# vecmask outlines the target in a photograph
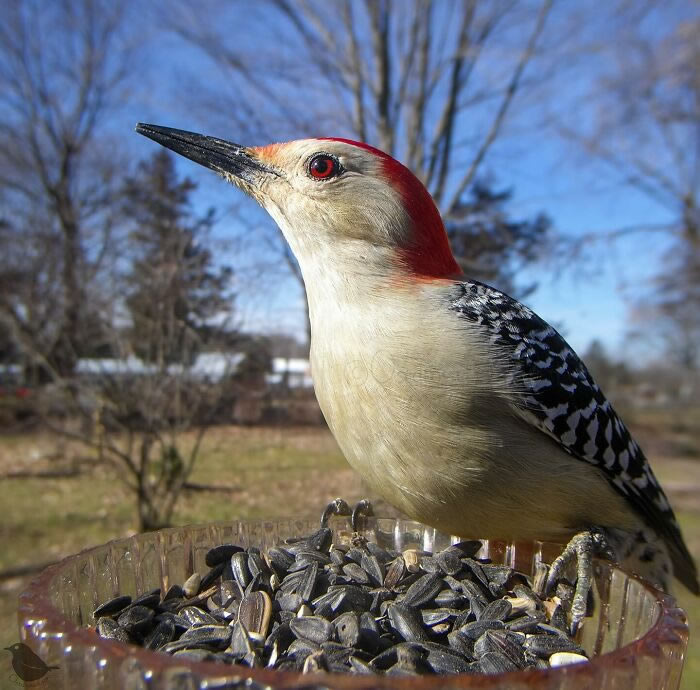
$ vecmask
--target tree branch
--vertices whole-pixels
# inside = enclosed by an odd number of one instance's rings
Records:
[[[514,70],[500,106],[493,120],[489,130],[469,168],[457,187],[451,199],[446,208],[445,215],[449,216],[458,206],[461,196],[473,180],[479,167],[497,136],[500,130],[511,103],[518,89],[521,77],[534,52],[537,41],[543,29],[552,5],[552,0],[544,0],[537,17],[535,26]]]

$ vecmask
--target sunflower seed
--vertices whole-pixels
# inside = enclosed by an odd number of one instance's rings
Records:
[[[264,575],[269,574],[269,569],[259,553],[255,551],[251,551],[248,556],[248,568],[252,576],[254,577],[259,574]]]
[[[336,641],[331,640],[321,643],[321,648],[323,651],[329,666],[338,666],[347,664],[350,656],[354,654],[359,655],[364,655],[365,653],[358,649],[346,646]],[[372,658],[368,654],[367,659]]]
[[[409,587],[401,601],[405,604],[415,606],[420,606],[432,600],[441,590],[444,584],[441,576],[435,573],[431,573],[423,576]]]
[[[157,650],[169,654],[173,654],[179,651],[184,650],[207,649],[207,645],[205,642],[201,642],[191,639],[179,640],[174,640],[165,644]]]
[[[531,599],[524,597],[505,597],[505,599],[511,606],[511,614],[507,617],[513,617],[521,615],[524,613],[534,613],[536,610],[536,605]]]
[[[544,614],[540,612],[536,612],[530,616],[530,614],[513,619],[506,623],[506,628],[514,632],[531,633],[536,632],[538,624],[545,619]]]
[[[284,651],[295,638],[294,634],[292,632],[288,622],[277,625],[270,633],[264,643],[265,648],[270,647],[275,643],[279,644],[280,651]]]
[[[179,599],[184,598],[184,592],[182,588],[179,584],[172,584],[168,589],[162,599],[163,602],[175,599]]]
[[[523,646],[525,650],[538,657],[543,658],[548,658],[553,654],[557,652],[573,652],[577,654],[582,654],[583,650],[578,644],[562,636],[545,634],[541,635],[530,635],[525,641]]]
[[[484,633],[490,630],[501,630],[504,628],[504,624],[500,621],[496,620],[482,620],[469,623],[455,631],[464,637],[476,642]]]
[[[406,565],[403,556],[399,556],[390,563],[385,576],[383,586],[388,589],[394,589],[403,577],[406,570]]]
[[[553,627],[557,628],[566,634],[570,628],[568,623],[567,616],[564,609],[562,605],[557,605],[551,615],[550,619],[550,623]]]
[[[376,653],[380,647],[380,632],[373,615],[368,612],[365,612],[360,615],[359,622],[359,635],[360,633],[359,646],[363,649]]]
[[[493,651],[485,654],[478,660],[479,667],[483,673],[492,674],[502,673],[519,670],[517,666],[505,656],[498,652]]]
[[[309,545],[316,550],[327,552],[330,548],[333,536],[332,530],[326,527],[322,527],[307,539]]]
[[[230,643],[227,651],[229,651],[236,659],[241,659],[254,650],[254,645],[244,625],[238,622],[232,627]]]
[[[420,560],[420,565],[423,572],[430,573],[442,573],[442,572],[435,558],[427,555],[423,555]]]
[[[452,544],[449,548],[458,550],[462,555],[462,557],[468,557],[472,558],[475,557],[482,547],[482,542],[479,540],[467,540]]]
[[[359,587],[352,585],[343,585],[338,590],[344,593],[343,607],[349,610],[354,610],[360,612],[368,609],[372,603],[372,595]]]
[[[529,599],[534,604],[537,609],[540,609],[542,604],[540,597],[528,585],[520,583],[516,583],[513,588],[513,592],[516,597]]]
[[[111,618],[103,617],[98,620],[96,627],[97,634],[102,638],[127,643],[132,642],[132,639],[128,632],[115,621]]]
[[[303,661],[308,655],[321,650],[320,646],[312,641],[304,638],[298,638],[291,643],[287,651],[288,656],[293,657],[298,661],[296,662]]]
[[[452,609],[444,608],[439,608],[437,609],[424,609],[420,611],[422,619],[424,624],[431,627],[455,618],[459,615],[459,612]]]
[[[509,566],[490,563],[482,563],[481,567],[489,582],[500,586],[504,586],[514,578],[518,581],[522,583],[526,582],[525,578]]]
[[[341,566],[345,563],[345,553],[334,547],[329,553],[332,564],[336,565]]]
[[[172,619],[167,618],[160,621],[155,627],[144,639],[143,646],[148,649],[157,649],[174,639],[176,634],[176,629],[175,624]]]
[[[422,623],[422,619],[416,608],[404,603],[397,603],[389,606],[387,612],[393,629],[405,640],[410,641],[419,641],[428,640],[428,635]]]
[[[410,549],[405,551],[404,551],[402,555],[404,560],[407,571],[412,573],[416,573],[420,572],[420,557],[418,553],[415,549]]]
[[[481,563],[472,558],[464,558],[460,560],[469,572],[470,571],[475,581],[483,585],[486,591],[488,591],[489,581],[483,568]]]
[[[193,597],[199,592],[200,588],[201,580],[201,576],[199,572],[194,572],[185,582],[182,587],[184,593],[187,598]]]
[[[532,581],[532,591],[540,598],[544,596],[547,581],[549,572],[549,569],[547,565],[543,563],[537,563],[535,567],[535,572]]]
[[[224,544],[212,548],[205,554],[205,564],[211,568],[222,563],[226,563],[234,554],[243,550],[242,547],[231,544]]]
[[[171,612],[163,612],[154,617],[154,621],[157,624],[164,620],[170,620],[174,627],[176,636],[179,636],[183,632],[191,627],[192,624],[186,618]]]
[[[375,672],[373,668],[368,664],[364,661],[360,659],[356,656],[351,656],[349,659],[350,670],[355,673],[363,675],[374,674]]]
[[[177,651],[173,652],[173,656],[180,659],[197,662],[212,660],[215,658],[215,654],[206,649],[194,649],[182,648]]]
[[[435,673],[462,673],[469,672],[470,668],[470,660],[464,655],[460,653],[455,649],[438,644],[431,644],[429,650],[426,661],[431,668]]]
[[[272,609],[272,603],[269,595],[264,591],[255,591],[246,595],[241,602],[239,609],[239,621],[246,629],[250,633],[254,633],[258,635],[267,636],[267,632],[269,627]]]
[[[323,651],[318,651],[308,655],[304,661],[302,672],[305,673],[314,673],[328,670],[328,665]]]
[[[340,643],[348,647],[354,647],[359,643],[360,637],[360,627],[359,618],[357,614],[353,612],[347,612],[337,617],[333,622],[336,637]]]
[[[147,607],[147,608],[156,609],[160,603],[160,587],[147,593],[141,595],[132,600],[132,606],[139,605]]]
[[[369,575],[360,566],[353,562],[352,562],[342,567],[343,572],[352,580],[356,583],[361,584],[368,584],[370,580]]]
[[[435,596],[434,600],[435,604],[441,607],[454,607],[463,605],[468,602],[462,595],[451,589],[443,589]]]
[[[220,563],[215,566],[208,571],[201,579],[199,588],[201,590],[205,590],[209,589],[216,580],[220,578],[227,564],[225,563]]]
[[[288,624],[293,632],[298,638],[303,638],[311,641],[319,645],[323,642],[329,641],[333,633],[333,625],[327,620],[319,616],[306,616],[293,618]]]
[[[468,624],[472,622],[475,622],[476,618],[471,609],[470,605],[466,610],[462,610],[458,617],[455,619],[453,627],[455,630],[459,629]]]
[[[580,654],[569,652],[556,652],[549,657],[549,664],[552,668],[589,661],[586,657]]]
[[[213,625],[217,624],[216,619],[210,614],[195,606],[187,606],[179,611],[180,616],[186,619],[192,625]]]
[[[131,604],[132,600],[131,596],[118,596],[98,606],[93,613],[93,617],[96,619],[103,616],[110,616],[118,613]]]
[[[474,646],[474,654],[477,658],[481,658],[485,654],[491,652],[498,652],[510,660],[513,664],[519,668],[524,668],[526,665],[526,660],[525,653],[522,648],[522,639],[515,634],[504,630],[493,630],[485,632],[477,641]]]
[[[150,627],[155,613],[152,609],[142,606],[131,606],[121,613],[117,619],[119,625],[131,634],[135,633],[140,635],[145,633]]]
[[[447,635],[448,644],[453,649],[469,659],[473,659],[474,640],[468,638],[459,634],[456,630]]]
[[[504,599],[497,599],[490,603],[483,609],[478,617],[478,620],[497,620],[504,621],[510,616],[512,609],[510,602]]]
[[[223,606],[228,607],[234,599],[238,599],[242,598],[241,592],[238,584],[234,581],[222,581],[220,587],[220,599]]]
[[[436,560],[443,573],[454,576],[460,573],[463,567],[460,558],[459,552],[455,549],[445,549],[436,556]]]
[[[284,576],[289,568],[294,562],[294,556],[284,549],[283,548],[273,547],[268,550],[266,555],[269,566],[280,575]]]
[[[232,630],[229,626],[213,625],[203,625],[191,628],[182,634],[179,641],[191,641],[200,646],[205,646],[211,649],[222,650],[228,646],[231,640]]]
[[[248,555],[242,551],[240,552],[234,553],[230,560],[231,569],[234,579],[242,590],[245,590],[250,583],[253,577],[248,567]]]
[[[319,565],[317,562],[313,562],[306,568],[297,588],[297,592],[303,602],[307,602],[311,600],[317,585],[318,577]]]
[[[315,614],[326,617],[330,617],[341,611],[345,604],[346,594],[343,590],[337,590],[329,591],[313,600],[311,604]]]
[[[370,667],[375,670],[383,671],[387,670],[397,662],[399,645],[396,645],[375,656],[369,663]]]
[[[361,566],[366,574],[368,575],[371,583],[380,588],[383,584],[385,575],[383,566],[379,559],[376,555],[371,554],[362,556]]]

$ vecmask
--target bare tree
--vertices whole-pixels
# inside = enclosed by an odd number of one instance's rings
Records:
[[[23,361],[26,381],[41,384],[32,399],[42,422],[61,436],[80,441],[115,470],[115,477],[133,491],[140,530],[167,525],[198,457],[203,435],[214,420],[230,420],[237,383],[233,374],[239,358],[208,352],[223,344],[230,350],[235,346],[231,320],[230,272],[210,250],[208,234],[214,222],[213,212],[196,215],[190,205],[191,181],[178,179],[171,159],[164,150],[129,174],[131,166],[122,159],[123,119],[113,140],[109,128],[128,94],[131,51],[137,32],[127,13],[133,4],[108,0],[19,0],[6,6],[0,26],[0,239],[0,327],[10,337],[0,343],[0,348]]]
[[[123,47],[124,3],[101,0],[60,0],[50,3],[33,0],[9,3],[4,9],[0,32],[0,105],[3,115],[0,125],[0,199],[8,222],[2,231],[6,252],[0,259],[0,322],[8,328],[43,377],[70,375],[81,349],[97,335],[87,325],[96,322],[102,306],[97,279],[111,252],[115,184],[120,166],[119,156],[109,147],[104,127],[108,112],[122,94],[128,69],[128,53]]]
[[[230,421],[236,393],[248,373],[238,354],[224,354],[222,345],[235,346],[231,269],[217,264],[207,244],[214,221],[214,210],[195,215],[189,198],[196,186],[188,179],[178,179],[171,155],[160,149],[125,181],[120,202],[131,241],[124,274],[111,296],[123,312],[114,320],[104,338],[109,347],[109,358],[82,358],[75,376],[61,379],[53,389],[63,414],[69,418],[59,425],[55,414],[46,409],[44,419],[60,433],[93,448],[100,459],[115,468],[115,476],[130,489],[135,499],[139,530],[153,530],[170,524],[174,510],[199,457],[202,439],[214,421]]]
[[[637,284],[632,302],[633,334],[636,339],[644,331],[637,327],[642,320],[653,324],[655,345],[680,366],[693,369],[699,366],[700,306],[700,45],[697,39],[700,23],[697,19],[680,21],[675,17],[658,25],[672,27],[665,31],[648,31],[644,23],[652,10],[663,13],[663,3],[649,2],[638,4],[619,3],[617,20],[625,24],[618,32],[618,40],[610,44],[605,54],[604,68],[584,100],[594,108],[580,108],[584,116],[559,125],[562,133],[595,161],[603,163],[624,183],[636,189],[657,205],[669,218],[668,222],[637,224],[583,235],[576,243],[575,250],[600,240],[615,241],[628,236],[660,236],[667,249],[657,251],[658,274],[645,285]]]
[[[248,21],[260,21],[255,49],[233,37],[232,26],[240,26],[241,16],[226,13],[226,4],[215,4],[215,11],[204,13],[181,2],[178,13],[170,13],[175,32],[196,46],[224,70],[227,85],[236,96],[225,101],[226,89],[217,87],[216,100],[209,97],[217,112],[226,112],[227,127],[238,127],[242,136],[316,136],[324,132],[343,134],[374,144],[405,162],[426,185],[450,226],[453,244],[458,244],[465,266],[494,265],[497,254],[503,269],[497,279],[513,274],[512,257],[501,253],[499,243],[476,241],[453,242],[459,234],[474,237],[473,205],[468,196],[477,181],[489,151],[501,135],[518,93],[523,87],[525,70],[537,54],[537,47],[552,5],[551,0],[522,6],[511,2],[485,2],[476,0],[437,2],[430,0],[305,1],[267,0],[254,7],[246,6]],[[299,268],[284,242],[277,245],[291,273],[301,282]],[[538,226],[544,233],[547,223]]]

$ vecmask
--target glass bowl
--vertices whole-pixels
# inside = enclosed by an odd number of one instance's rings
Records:
[[[169,529],[122,539],[83,552],[46,569],[19,598],[19,638],[48,664],[56,667],[28,688],[190,690],[209,688],[337,688],[343,690],[390,688],[418,690],[444,688],[529,690],[620,689],[674,690],[679,686],[688,634],[685,613],[676,607],[673,599],[604,561],[595,562],[595,614],[584,623],[579,643],[594,656],[590,662],[544,670],[532,670],[487,676],[467,674],[402,678],[335,674],[308,675],[203,662],[190,662],[133,646],[99,638],[87,625],[94,625],[92,613],[97,605],[118,594],[134,595],[160,587],[165,591],[171,584],[182,583],[194,571],[206,572],[204,557],[210,547],[227,542],[266,549],[289,537],[309,534],[318,528],[317,521],[287,520],[211,524]],[[367,518],[363,532],[386,548],[440,550],[456,540],[420,523],[386,518]],[[484,540],[480,556],[531,574],[539,561],[551,562],[562,547],[538,542],[511,544]],[[351,532],[347,519],[336,517],[329,522],[336,541],[348,539]]]

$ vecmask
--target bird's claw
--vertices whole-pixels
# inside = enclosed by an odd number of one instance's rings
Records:
[[[352,512],[351,520],[351,524],[353,532],[359,532],[358,527],[361,519],[365,517],[371,517],[374,515],[371,503],[368,499],[361,499],[355,506]]]
[[[576,558],[577,564],[576,568],[577,574],[575,590],[570,610],[571,622],[571,634],[575,635],[587,611],[588,605],[588,597],[593,581],[593,557],[602,556],[611,560],[615,560],[611,549],[603,532],[598,529],[592,529],[576,535],[571,539],[560,556],[552,563],[544,592],[551,593],[556,583],[561,577],[571,562]]]
[[[351,520],[351,524],[353,532],[358,532],[358,526],[363,518],[373,516],[373,511],[371,503],[368,499],[363,499],[357,503],[352,510],[348,504],[343,498],[336,498],[327,505],[322,513],[320,521],[321,527],[327,527],[328,520],[334,515],[350,516]]]
[[[330,517],[334,515],[351,516],[353,511],[345,500],[341,498],[337,498],[327,504],[327,505],[322,513],[320,520],[320,524],[322,528],[327,527],[327,524]]]

